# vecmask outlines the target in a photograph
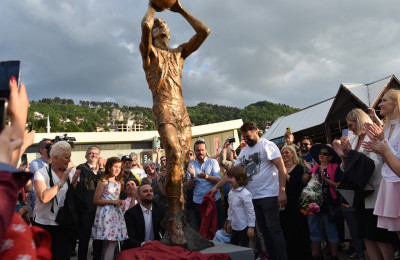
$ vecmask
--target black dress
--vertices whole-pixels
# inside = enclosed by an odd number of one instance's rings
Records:
[[[300,212],[299,202],[299,198],[304,187],[302,181],[302,177],[304,173],[304,169],[301,165],[297,165],[289,174],[291,178],[286,183],[286,188],[287,204],[284,210],[280,212],[280,219],[286,242],[288,259],[305,260],[311,259],[311,249],[308,226],[307,217]]]

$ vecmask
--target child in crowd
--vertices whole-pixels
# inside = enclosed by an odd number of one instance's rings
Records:
[[[284,135],[284,138],[286,145],[290,146],[288,145],[290,145],[294,147],[297,153],[300,149],[299,148],[294,142],[294,136],[291,131],[290,127],[288,127]]]
[[[126,240],[128,237],[126,225],[121,208],[124,209],[124,201],[119,199],[119,195],[123,185],[123,182],[121,174],[121,167],[122,163],[120,159],[116,157],[112,157],[107,160],[104,174],[97,186],[95,193],[93,202],[97,205],[97,208],[94,223],[92,229],[92,239],[97,240],[105,240],[109,242],[104,255],[105,260],[113,259],[116,246],[119,241]]]
[[[231,233],[231,239],[230,243],[236,245],[247,247],[249,246],[249,238],[254,237],[255,217],[255,213],[252,201],[252,194],[244,187],[249,182],[244,168],[240,167],[232,167],[227,173],[228,181],[232,188],[228,196],[229,205],[228,214],[228,222],[227,229],[228,233]]]

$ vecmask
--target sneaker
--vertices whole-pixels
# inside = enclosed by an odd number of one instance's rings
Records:
[[[350,255],[349,256],[355,253],[355,248],[351,246],[349,246],[349,248],[344,251],[346,255]]]
[[[262,259],[264,260],[268,260],[269,259],[268,256],[267,252],[265,249],[262,254]]]
[[[400,250],[396,250],[394,253],[394,258],[397,260],[399,260],[400,258]]]
[[[355,252],[350,255],[348,256],[351,258],[359,258],[358,254]]]

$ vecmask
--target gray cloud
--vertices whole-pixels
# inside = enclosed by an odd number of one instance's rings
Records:
[[[400,37],[400,25],[395,8],[389,8],[398,4],[394,0],[381,2],[356,0],[352,1],[293,1],[185,0],[181,0],[183,6],[210,27],[211,34],[201,48],[186,60],[183,76],[183,92],[186,104],[191,106],[203,102],[242,107],[262,99],[301,108],[335,95],[340,84],[344,82],[368,83],[398,72],[400,62],[398,44]],[[2,60],[19,58],[24,62],[22,79],[27,85],[30,98],[36,100],[41,98],[58,96],[80,100],[108,100],[132,106],[152,106],[151,95],[146,83],[138,48],[140,41],[140,23],[147,7],[146,0],[122,1],[91,0],[73,1],[52,1],[48,0],[22,1],[4,0],[0,12],[1,32],[0,55]],[[175,46],[190,39],[194,32],[182,17],[168,10],[157,14],[168,22],[171,30],[171,44]]]

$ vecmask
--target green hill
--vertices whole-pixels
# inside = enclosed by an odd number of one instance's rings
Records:
[[[119,107],[117,103],[109,102],[81,101],[76,105],[72,99],[63,99],[56,97],[54,98],[47,98],[37,101],[31,101],[28,114],[28,125],[33,124],[33,128],[38,132],[46,132],[47,118],[48,114],[50,118],[51,128],[51,132],[92,132],[99,128],[105,131],[109,131],[113,124],[125,123],[129,120],[142,125],[144,130],[155,130],[151,108],[135,106],[125,106]],[[204,103],[200,103],[196,106],[188,107],[187,108],[191,121],[194,126],[243,118],[243,122],[252,121],[256,122],[260,129],[264,129],[264,127],[271,124],[279,117],[290,114],[299,110],[283,104],[277,104],[266,101],[261,101],[250,105],[242,109],[235,107],[230,107]]]

